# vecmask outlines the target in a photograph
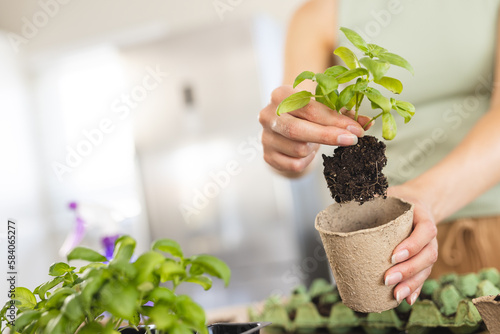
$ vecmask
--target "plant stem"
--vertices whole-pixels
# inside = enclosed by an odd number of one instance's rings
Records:
[[[369,122],[366,123],[363,127],[363,129],[367,129],[365,128],[376,119],[380,117],[383,113],[382,111],[381,113],[380,113],[372,118],[371,118]]]
[[[119,318],[114,326],[115,329],[118,329],[119,328],[121,323],[122,323],[123,319],[121,318]]]
[[[357,92],[355,96],[356,97],[355,106],[355,114],[354,119],[357,123],[358,119],[358,114],[359,110],[358,97],[359,96]]]

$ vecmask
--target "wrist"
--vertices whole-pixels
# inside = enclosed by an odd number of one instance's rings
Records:
[[[420,178],[416,178],[405,183],[404,186],[409,188],[410,190],[422,205],[425,206],[435,220],[436,224],[440,222],[445,219],[448,215],[443,205],[444,201],[442,199],[447,197],[441,193],[441,189],[437,187],[435,183],[430,183]]]

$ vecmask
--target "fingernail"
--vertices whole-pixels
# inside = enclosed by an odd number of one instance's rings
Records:
[[[348,127],[347,125],[347,130],[358,137],[363,137],[364,135],[364,131],[361,127],[350,125]]]
[[[403,287],[403,288],[399,290],[396,294],[396,298],[398,302],[400,302],[404,299],[408,297],[410,294],[410,289],[407,287]]]
[[[410,305],[413,305],[418,297],[418,293],[416,292],[414,292],[411,296],[410,301]]]
[[[385,285],[387,286],[394,285],[400,282],[402,279],[403,278],[401,273],[400,272],[396,272],[387,276],[385,280]]]
[[[338,136],[337,140],[339,145],[354,145],[358,143],[358,138],[356,135],[352,134],[342,134]]]
[[[405,249],[405,250],[400,251],[392,256],[391,260],[392,264],[394,264],[399,263],[408,259],[409,255],[409,251]]]

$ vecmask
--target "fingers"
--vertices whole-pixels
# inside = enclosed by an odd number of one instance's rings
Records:
[[[394,291],[394,296],[398,302],[403,301],[401,300],[406,299],[409,304],[412,306],[418,296],[425,281],[430,274],[432,266],[425,269],[409,279],[404,281],[397,285]]]
[[[438,246],[436,237],[437,233],[437,228],[431,215],[420,202],[416,202],[414,212],[414,228],[410,236],[398,245],[393,253],[392,260],[396,265],[389,269],[386,273],[384,278],[386,285],[390,285],[397,284],[394,293],[394,297],[399,301],[406,299],[408,303],[413,304],[418,296],[421,288],[424,282],[430,274],[432,266],[436,262],[438,255]]]
[[[262,135],[262,140],[263,146],[280,152],[288,156],[296,158],[304,158],[308,156],[319,149],[319,144],[305,142],[295,141],[289,139],[285,137],[275,133],[271,130],[267,129],[264,129]]]
[[[289,115],[283,115],[279,117],[279,119],[272,123],[270,129],[284,137],[295,141],[310,142],[335,146],[342,146],[355,145],[358,141],[358,137],[354,134],[346,129],[335,126],[326,126],[315,123]]]
[[[364,135],[363,125],[368,122],[369,118],[362,116],[363,123],[354,121],[354,112],[347,117],[334,111],[321,103],[320,103],[312,99],[307,106],[283,115],[281,116],[289,115],[309,121],[313,123],[328,126],[333,126],[348,130],[359,137]],[[282,100],[292,94],[298,91],[289,86],[280,86],[272,92],[271,105],[277,107]]]
[[[423,286],[423,282],[422,285],[418,288],[411,294],[406,299],[407,303],[411,305],[413,305],[417,299],[420,294],[421,291]]]
[[[417,205],[414,211],[414,229],[410,236],[398,245],[394,251],[391,259],[394,264],[402,262],[416,255],[428,244],[434,239],[436,238],[437,232],[437,228],[435,223],[428,212]]]
[[[432,266],[437,260],[438,255],[438,251],[437,240],[433,239],[430,243],[423,248],[419,253],[408,260],[392,267],[388,270],[385,275],[385,279],[386,285],[391,285],[396,284],[413,276],[419,272],[427,268]],[[396,278],[400,278],[397,281]]]
[[[319,148],[319,143],[334,146],[342,146],[355,145],[358,141],[358,137],[365,135],[361,125],[367,123],[368,117],[360,118],[361,123],[354,121],[352,116],[345,116],[334,111],[322,104],[313,100],[306,106],[292,112],[277,116],[276,109],[281,101],[296,91],[290,86],[283,86],[274,90],[271,97],[271,103],[259,112],[259,120],[263,128],[262,139],[265,161],[273,167],[284,172],[302,172],[310,164]]]
[[[303,172],[310,163],[311,163],[315,156],[316,152],[314,151],[306,157],[302,158],[297,158],[288,156],[275,150],[269,149],[264,146],[264,160],[270,165],[276,169],[283,172],[290,172],[299,173]]]

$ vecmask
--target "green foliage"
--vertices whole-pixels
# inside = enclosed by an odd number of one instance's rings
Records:
[[[23,287],[17,287],[14,291],[14,300],[18,309],[14,327],[7,318],[7,312],[10,305],[10,300],[0,312],[0,320],[6,323],[1,332],[10,327],[11,333],[48,334],[48,333],[111,334],[119,333],[117,329],[125,325],[135,328],[142,322],[146,325],[155,324],[158,333],[192,333],[196,331],[202,334],[207,334],[204,309],[186,295],[176,295],[176,288],[182,283],[194,283],[206,290],[211,289],[212,281],[209,276],[222,279],[227,287],[231,275],[230,270],[224,262],[210,255],[199,255],[185,257],[178,242],[168,239],[157,240],[153,243],[150,251],[143,253],[131,264],[136,243],[134,239],[128,236],[121,236],[115,243],[115,251],[112,260],[106,264],[107,259],[96,251],[83,247],[78,247],[68,254],[68,260],[83,260],[91,262],[79,269],[63,262],[53,263],[48,270],[52,279],[40,285],[32,291]],[[110,316],[103,322],[105,311]]]
[[[397,130],[395,119],[391,111],[396,111],[408,123],[416,111],[411,103],[386,97],[376,89],[369,86],[373,83],[378,84],[394,94],[400,94],[404,88],[400,80],[385,75],[393,64],[414,73],[412,66],[402,57],[389,52],[384,48],[374,44],[366,43],[362,37],[353,30],[342,27],[340,29],[354,46],[364,54],[363,58],[358,58],[355,53],[346,47],[340,46],[333,52],[344,62],[347,67],[337,65],[329,68],[322,73],[316,73],[305,71],[298,75],[293,84],[294,88],[306,79],[317,83],[315,94],[305,91],[295,93],[283,100],[277,108],[278,115],[299,109],[307,105],[313,97],[317,101],[338,112],[343,108],[350,109],[355,108],[355,120],[357,120],[359,108],[365,96],[370,101],[372,109],[381,109],[380,113],[373,117],[367,125],[377,118],[382,117],[383,137],[387,140],[391,140],[396,136]],[[346,86],[343,90],[339,91],[338,86],[354,80],[357,82]]]

